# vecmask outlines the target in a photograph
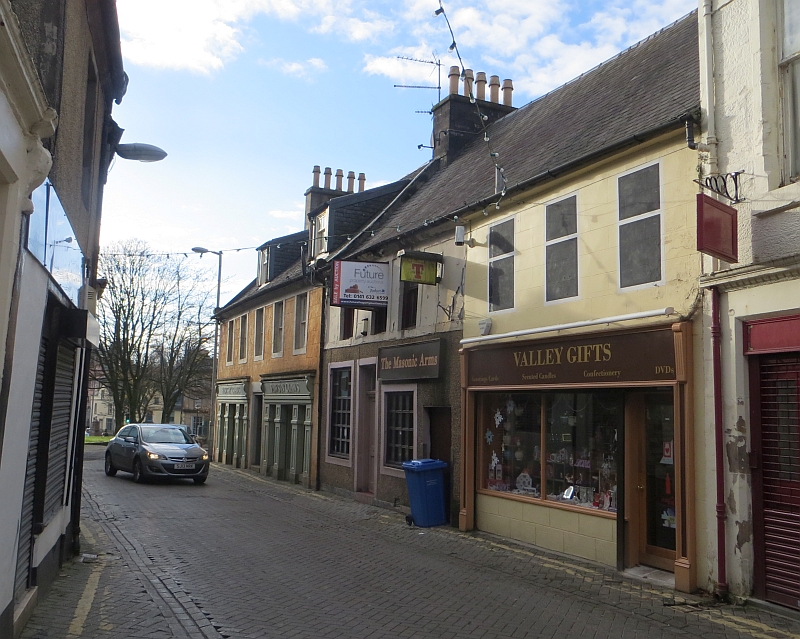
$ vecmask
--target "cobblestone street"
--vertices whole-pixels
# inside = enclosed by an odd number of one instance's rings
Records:
[[[102,448],[87,449],[83,518],[83,560],[67,564],[47,597],[42,600],[22,636],[26,639],[81,637],[127,639],[153,638],[364,637],[515,637],[675,637],[800,637],[800,622],[750,606],[721,606],[708,598],[676,596],[675,592],[625,577],[613,570],[479,534],[464,534],[450,528],[423,529],[407,527],[402,514],[280,484],[246,471],[214,466],[206,486],[185,483],[135,485],[126,472],[109,479],[102,471]]]

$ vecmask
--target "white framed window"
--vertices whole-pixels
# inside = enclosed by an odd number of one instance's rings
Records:
[[[295,298],[294,338],[293,351],[294,354],[298,354],[305,353],[307,340],[308,301],[308,292],[299,294]]]
[[[354,406],[353,402],[355,386],[353,375],[354,366],[352,361],[334,363],[330,364],[328,379],[328,400],[327,405],[328,425],[326,455],[326,462],[341,465],[351,466],[351,460]]]
[[[545,206],[545,302],[552,302],[576,298],[579,294],[578,233],[577,195],[572,195]]]
[[[259,257],[258,280],[257,282],[259,286],[263,285],[269,281],[269,264],[270,254],[269,247],[259,250]]]
[[[417,395],[417,388],[415,384],[382,384],[381,389],[381,422],[382,428],[381,473],[401,477],[403,476],[402,463],[414,459],[417,443],[417,427],[418,419],[416,407]]]
[[[259,360],[263,359],[264,351],[264,315],[265,309],[262,307],[257,309],[256,308],[254,322],[254,359]]]
[[[328,215],[327,211],[315,217],[314,226],[314,234],[312,252],[315,257],[327,251]]]
[[[779,69],[783,79],[784,109],[784,153],[786,160],[789,182],[796,182],[800,177],[800,2],[796,0],[783,0],[783,21],[782,38]]]
[[[283,334],[284,324],[284,301],[280,301],[273,304],[273,328],[272,351],[272,357],[281,357],[283,354],[283,344],[284,338]]]
[[[660,162],[652,164],[630,171],[618,177],[618,248],[619,288],[626,290],[664,284],[663,219]]]
[[[492,225],[489,230],[488,283],[488,290],[489,312],[514,309],[515,275],[515,219],[512,217]]]
[[[226,364],[230,366],[233,362],[234,342],[234,320],[227,321],[226,359]]]
[[[239,347],[238,358],[240,363],[247,361],[247,351],[248,329],[248,315],[244,314],[239,319]]]

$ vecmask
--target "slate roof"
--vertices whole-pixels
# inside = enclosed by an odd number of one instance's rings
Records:
[[[632,144],[679,125],[685,116],[699,110],[699,61],[697,15],[695,11],[577,78],[507,115],[487,128],[493,148],[499,153],[498,162],[504,168],[509,191],[523,188],[525,182],[594,155],[627,141]],[[443,169],[435,172],[408,199],[397,205],[374,226],[375,236],[365,235],[343,252],[351,255],[383,244],[423,225],[426,220],[437,220],[494,195],[495,169],[482,135]]]

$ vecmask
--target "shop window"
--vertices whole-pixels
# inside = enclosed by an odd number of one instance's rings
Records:
[[[227,323],[226,357],[226,364],[233,364],[234,338],[234,321],[232,320]]]
[[[490,227],[489,236],[488,295],[490,312],[514,308],[514,218]]]
[[[247,357],[248,320],[248,315],[246,314],[239,317],[239,350],[238,357],[240,362],[246,361]]]
[[[347,307],[340,307],[340,340],[346,340],[352,338],[354,333],[355,315],[355,309]]]
[[[351,413],[351,381],[352,373],[350,368],[340,368],[331,370],[331,407],[329,453],[334,456],[348,457],[350,453]]]
[[[387,308],[380,308],[372,311],[371,328],[372,335],[382,334],[386,331],[387,321]]]
[[[413,459],[414,447],[414,392],[410,391],[384,392],[385,418],[386,429],[385,466],[401,468],[403,462]]]
[[[273,330],[272,353],[272,357],[277,357],[282,356],[283,350],[284,307],[284,301],[275,302],[273,306]]]
[[[401,300],[400,329],[403,330],[415,328],[417,323],[419,288],[419,284],[415,282],[401,282]]]
[[[647,167],[622,176],[618,180],[619,232],[619,276],[620,288],[625,288],[661,282],[662,276],[661,207],[659,165],[654,164]]]
[[[264,350],[264,307],[256,309],[255,314],[254,339],[254,356],[257,360],[263,358]]]
[[[674,409],[672,392],[650,393],[645,398],[646,439],[645,450],[647,544],[674,551],[676,547],[676,509],[674,483],[675,479],[673,447],[674,443]]]
[[[617,511],[617,491],[618,435],[622,433],[624,406],[622,393],[613,391],[590,391],[586,392],[570,392],[484,393],[480,399],[480,419],[481,451],[479,471],[480,486],[486,489],[570,504],[589,509]]]
[[[577,228],[577,196],[573,196],[547,206],[545,210],[546,222],[546,301],[553,301],[576,297],[578,293],[578,251]]]
[[[306,347],[307,331],[308,307],[308,293],[303,293],[295,297],[295,312],[294,335],[294,352],[304,351]]]
[[[786,155],[790,180],[794,182],[800,177],[800,4],[795,0],[784,0],[783,25],[783,35],[780,68],[784,86],[785,114],[784,122]]]

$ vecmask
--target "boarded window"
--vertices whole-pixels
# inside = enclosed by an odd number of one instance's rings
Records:
[[[659,282],[662,278],[661,206],[659,176],[659,165],[656,164],[621,177],[618,182],[619,210],[619,280],[621,288]]]
[[[577,229],[577,196],[572,196],[546,207],[546,301],[552,301],[570,298],[578,295],[578,252]]]
[[[495,311],[514,308],[514,220],[511,219],[491,227],[489,234],[489,289],[488,294],[490,311]]]

